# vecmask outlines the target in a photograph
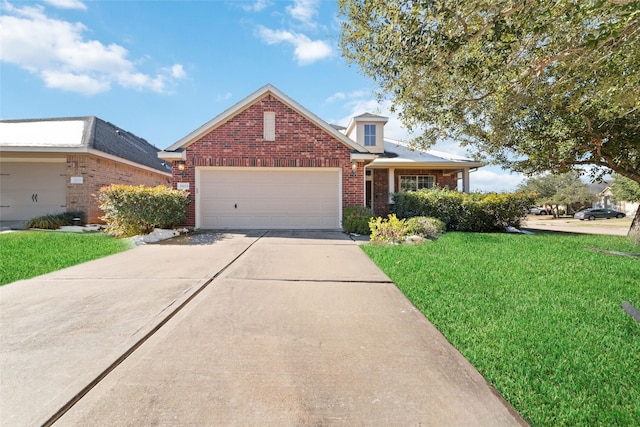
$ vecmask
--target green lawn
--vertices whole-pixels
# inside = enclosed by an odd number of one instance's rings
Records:
[[[613,425],[640,425],[640,325],[620,308],[621,301],[629,301],[640,309],[640,259],[608,255],[589,250],[594,247],[617,251],[640,252],[625,237],[549,234],[527,235],[448,233],[437,241],[415,246],[364,245],[363,249],[442,333],[531,424],[536,426]]]
[[[132,246],[128,241],[119,240],[100,233],[77,233],[34,231],[23,231],[25,232],[4,233],[0,234],[0,286],[12,282],[33,277],[126,250]]]

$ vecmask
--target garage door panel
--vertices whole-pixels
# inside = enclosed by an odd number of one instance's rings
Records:
[[[338,169],[313,170],[309,169],[266,169],[258,168],[236,169],[210,169],[202,168],[199,174],[199,223],[201,228],[316,228],[335,229],[339,228],[339,219],[341,192],[339,184],[340,177]]]
[[[66,210],[66,163],[60,162],[40,162],[34,163],[12,162],[3,162],[0,166],[2,174],[0,178],[0,217],[4,220],[26,220],[40,215],[63,212]]]

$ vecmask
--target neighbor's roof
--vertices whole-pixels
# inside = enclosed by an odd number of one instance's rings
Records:
[[[0,120],[0,151],[61,152],[67,153],[96,151],[107,154],[163,172],[167,173],[171,172],[171,166],[157,157],[158,148],[139,137],[110,123],[93,116],[84,117],[10,120]]]
[[[176,158],[166,152],[174,152],[182,150],[219,126],[235,115],[254,104],[254,102],[267,95],[271,95],[297,112],[336,138],[348,147],[359,152],[368,152],[368,150],[347,137],[335,128],[305,108],[276,88],[270,84],[267,84],[198,128],[165,149],[160,156],[167,158]]]
[[[399,141],[385,138],[384,144],[385,152],[374,160],[368,167],[414,167],[424,165],[430,167],[480,167],[484,165],[483,163],[478,161],[453,154],[434,150],[425,150],[413,149],[406,143]]]

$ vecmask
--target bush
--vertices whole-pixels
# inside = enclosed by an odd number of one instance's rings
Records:
[[[559,210],[558,208],[558,215],[560,216],[564,216],[566,213],[564,209],[560,208]]]
[[[348,233],[355,233],[363,235],[368,235],[370,231],[369,226],[369,222],[373,216],[372,210],[363,206],[348,206],[344,210],[342,225],[344,231]]]
[[[80,218],[82,223],[86,223],[86,213],[79,211],[73,211],[71,212],[67,212],[56,214],[49,214],[29,219],[24,226],[27,228],[49,229],[53,230],[58,229],[63,226],[73,225],[73,218]]]
[[[429,217],[411,217],[406,222],[407,229],[406,231],[407,235],[415,235],[429,239],[437,239],[446,229],[445,223],[438,219]]]
[[[111,185],[101,189],[98,197],[99,205],[105,214],[101,219],[105,221],[109,232],[118,237],[128,237],[141,234],[148,234],[156,228],[169,228],[184,223],[186,219],[186,212],[189,201],[189,196],[187,192],[180,190],[174,190],[164,186],[153,187],[118,185]]]
[[[413,192],[400,192],[393,195],[394,202],[393,211],[399,218],[410,218],[416,216],[426,216],[436,218],[444,222],[447,230],[481,232],[500,231],[508,226],[519,227],[521,221],[525,216],[529,206],[534,205],[534,195],[521,193],[501,194],[492,193],[488,194],[467,194],[445,189],[432,189]]]
[[[380,217],[372,218],[369,222],[369,227],[371,232],[370,236],[371,242],[385,242],[398,243],[402,241],[407,234],[407,230],[406,221],[403,219],[398,219],[395,214],[389,214],[386,219]]]

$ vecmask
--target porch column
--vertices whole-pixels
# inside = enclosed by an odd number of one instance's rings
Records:
[[[467,193],[467,195],[470,191],[470,184],[469,186],[470,178],[470,171],[467,167],[467,169],[463,169],[462,173],[463,187],[463,193]]]
[[[389,200],[389,204],[393,203],[392,193],[396,192],[395,191],[395,168],[389,168],[388,171],[388,180]]]

